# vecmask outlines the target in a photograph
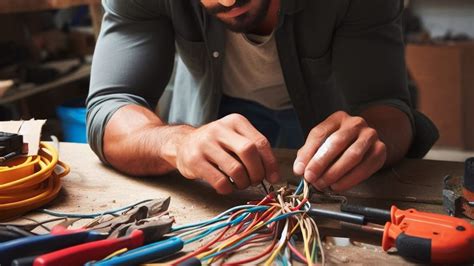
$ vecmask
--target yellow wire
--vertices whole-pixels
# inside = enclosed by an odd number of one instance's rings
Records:
[[[244,237],[251,234],[253,232],[257,230],[264,225],[264,222],[260,222],[256,224],[254,228],[247,233],[243,235],[233,237],[224,243],[218,246],[207,252],[201,253],[200,255],[196,256],[197,258],[201,259],[213,253],[220,251],[225,248],[232,245],[232,244],[236,243],[242,239]],[[212,257],[211,261],[211,263],[213,259]]]
[[[41,143],[39,152],[37,156],[21,157],[13,159],[7,162],[6,166],[0,167],[0,220],[10,219],[21,215],[29,211],[40,207],[46,204],[55,198],[61,189],[61,185],[60,178],[68,174],[70,170],[69,167],[58,159],[58,152],[49,144],[45,143]],[[62,170],[59,174],[59,170]]]
[[[103,260],[107,260],[119,255],[120,255],[128,251],[128,248],[125,248],[118,250],[112,253],[103,259]]]
[[[308,237],[307,233],[309,234],[310,233],[306,232],[306,228],[305,228],[303,219],[299,219],[299,221],[303,238],[305,254],[306,258],[309,264],[311,262],[310,257],[309,241],[310,241]]]
[[[216,247],[211,250],[196,256],[197,258],[201,259],[213,253],[221,251],[223,249],[236,243],[245,237],[258,230],[263,226],[264,226],[265,222],[261,221],[252,227],[251,230],[247,230],[242,233],[244,234],[233,236],[233,237],[222,244]],[[276,211],[269,219],[269,220],[279,215],[281,211]],[[277,206],[272,206],[269,210],[265,211],[267,212],[271,210],[276,209]],[[209,261],[209,265],[213,262],[215,258],[211,258]]]

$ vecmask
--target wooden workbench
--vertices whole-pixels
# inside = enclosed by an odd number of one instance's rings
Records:
[[[222,196],[217,194],[206,184],[187,180],[175,173],[159,177],[136,178],[123,175],[103,165],[92,152],[88,146],[83,144],[60,143],[60,159],[71,166],[71,173],[63,179],[63,188],[59,196],[48,208],[59,211],[81,213],[93,213],[113,209],[146,199],[164,197],[168,195],[172,197],[170,209],[178,224],[184,224],[210,218],[223,211],[233,206],[243,204],[248,200],[261,198],[263,194],[256,189],[239,192],[229,196]],[[416,160],[407,160],[398,166],[387,170],[373,177],[363,184],[345,194],[356,200],[368,201],[370,206],[388,206],[394,202],[403,207],[414,206],[419,209],[441,212],[441,196],[442,180],[445,175],[462,175],[463,167],[462,163]],[[392,264],[404,264],[408,263],[396,255],[388,255],[376,246],[364,245],[335,246],[328,243],[325,248],[329,264],[349,263],[378,264],[382,262]],[[280,150],[276,152],[283,175],[287,177],[291,176],[291,166],[295,156],[295,151]],[[45,219],[45,214],[28,214],[28,218]],[[322,204],[331,208],[335,208],[335,204]]]

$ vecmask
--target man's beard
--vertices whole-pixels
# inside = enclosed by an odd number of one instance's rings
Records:
[[[242,33],[249,32],[253,30],[260,25],[267,15],[271,1],[272,0],[261,0],[260,4],[255,11],[250,10],[250,11],[232,19],[232,21],[225,21],[221,20],[226,26],[230,30],[236,32]],[[220,5],[206,9],[209,14],[216,16],[220,13],[224,13],[229,11],[233,9],[233,8],[245,6],[251,2],[251,0],[237,0],[233,6],[227,7]]]

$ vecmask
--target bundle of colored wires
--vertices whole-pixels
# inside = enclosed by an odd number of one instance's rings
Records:
[[[15,158],[7,161],[5,165],[0,166],[0,220],[13,218],[21,215],[31,210],[41,207],[55,198],[59,192],[61,185],[61,178],[69,173],[69,167],[58,159],[58,154],[57,150],[47,143],[41,143],[38,155],[34,156],[24,156]]]
[[[262,200],[253,204],[234,207],[207,221],[173,228],[173,233],[185,241],[185,245],[198,241],[204,240],[204,245],[185,255],[168,263],[174,265],[178,265],[192,258],[197,258],[204,264],[210,264],[214,263],[227,265],[256,264],[270,265],[277,262],[284,265],[288,265],[294,260],[310,265],[319,262],[324,264],[324,254],[316,222],[306,213],[310,209],[309,196],[309,185],[306,181],[302,181],[294,192],[285,187],[269,194]],[[259,251],[256,256],[242,258],[234,255],[252,250]],[[302,239],[302,248],[295,244],[297,239]]]

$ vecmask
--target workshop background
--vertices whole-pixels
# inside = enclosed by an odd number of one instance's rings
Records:
[[[91,60],[102,14],[100,0],[60,0],[52,1],[30,0],[0,0],[0,120],[37,119],[47,119],[47,123],[43,129],[43,140],[49,140],[51,135],[57,136],[61,141],[72,142],[85,142],[85,114],[84,101],[88,90]],[[404,18],[404,32],[407,44],[406,57],[410,80],[410,89],[417,108],[430,117],[439,128],[441,136],[434,149],[428,154],[426,158],[459,161],[474,155],[474,103],[474,60],[474,0],[413,0],[406,2],[407,9]]]

